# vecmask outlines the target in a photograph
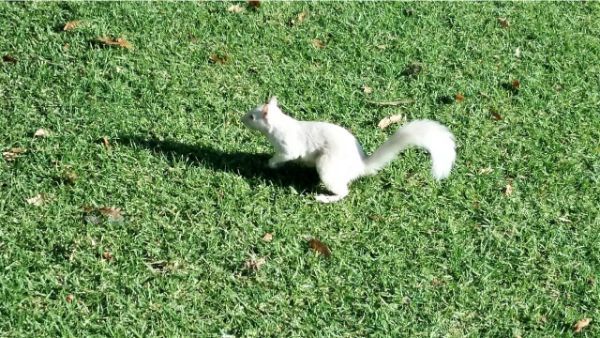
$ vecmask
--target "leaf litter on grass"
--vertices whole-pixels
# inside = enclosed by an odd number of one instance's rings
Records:
[[[14,56],[7,54],[3,56],[2,59],[4,62],[16,64],[17,63],[17,59]]]
[[[42,138],[48,137],[50,133],[46,130],[42,128],[41,128],[37,130],[36,130],[33,136],[35,137]]]
[[[133,49],[133,45],[128,41],[125,39],[120,37],[115,39],[113,38],[103,37],[99,37],[95,39],[101,43],[107,46],[116,46],[127,49]]]
[[[326,244],[315,238],[311,238],[308,242],[310,249],[321,255],[326,258],[328,258],[331,256],[331,252],[329,248]]]
[[[74,20],[66,23],[63,28],[63,31],[70,31],[75,29],[80,26],[83,22],[80,20]]]
[[[405,119],[404,115],[400,114],[396,114],[396,115],[389,116],[384,118],[377,124],[380,129],[384,129],[388,127],[389,125],[400,122],[405,121]]]
[[[266,263],[266,257],[257,257],[256,255],[252,255],[245,261],[244,266],[244,268],[248,271],[256,272],[260,270],[262,266]]]
[[[262,238],[263,241],[269,243],[267,242],[271,242],[273,239],[273,234],[271,233],[265,233],[263,237]]]
[[[580,320],[573,326],[574,333],[578,333],[580,332],[590,324],[592,320],[590,319],[592,318],[584,318]]]
[[[314,48],[321,49],[325,48],[325,45],[323,41],[319,39],[315,38],[316,39],[313,39],[311,43]]]
[[[121,208],[111,207],[101,207],[97,208],[88,206],[83,207],[84,217],[84,221],[89,224],[94,225],[100,224],[102,221],[104,219],[110,223],[117,224],[123,223],[124,219]]]
[[[38,207],[42,206],[47,200],[44,195],[40,194],[37,194],[36,196],[26,199],[26,202],[31,205]]]
[[[8,150],[3,152],[2,154],[5,161],[10,162],[14,161],[15,159],[19,157],[23,154],[27,152],[26,148],[17,147],[13,147]]]

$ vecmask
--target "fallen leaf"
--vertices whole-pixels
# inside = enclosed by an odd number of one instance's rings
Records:
[[[308,14],[308,13],[309,12],[304,11],[300,12],[297,16],[297,21],[298,23],[302,23],[304,21]]]
[[[379,106],[395,106],[406,105],[414,103],[414,100],[410,99],[402,99],[404,100],[388,101],[381,101],[377,102],[373,101],[368,101],[369,104],[371,104]]]
[[[491,113],[493,119],[497,121],[501,120],[503,119],[502,115],[497,111],[498,110],[492,109],[490,113]]]
[[[432,286],[437,287],[441,286],[445,284],[445,281],[443,279],[433,278],[431,282]]]
[[[521,56],[521,51],[520,47],[517,47],[515,50],[514,55],[516,58],[520,58]]]
[[[325,47],[325,44],[319,39],[313,39],[312,42],[313,47],[321,49]]]
[[[11,148],[7,151],[4,151],[2,154],[5,161],[9,162],[13,161],[22,154],[26,152],[27,150],[28,149],[17,147],[13,147],[15,148]]]
[[[41,194],[37,194],[37,195],[26,200],[28,204],[38,207],[43,205],[45,203],[45,199],[43,195]]]
[[[262,238],[263,241],[266,242],[271,242],[273,239],[273,234],[271,233],[265,233],[265,234]]]
[[[308,241],[309,245],[310,248],[320,254],[327,258],[331,256],[331,252],[329,248],[322,242],[317,239],[313,238]]]
[[[113,260],[114,257],[113,257],[112,253],[108,251],[104,251],[102,255],[103,259],[107,261],[109,261]]]
[[[218,54],[214,53],[210,55],[209,59],[212,63],[219,64],[225,64],[228,60],[228,56],[225,54]]]
[[[508,19],[506,18],[498,18],[498,22],[502,28],[506,28],[510,27],[510,23]]]
[[[75,20],[67,22],[63,28],[63,31],[69,31],[74,29],[78,27],[82,22],[81,20]]]
[[[588,326],[592,320],[589,318],[584,318],[580,320],[573,326],[573,329],[576,334],[577,333],[581,332],[582,330]]]
[[[248,6],[254,9],[258,9],[259,8],[261,4],[259,0],[249,0],[248,2]]]
[[[465,98],[463,94],[461,93],[457,93],[455,96],[455,100],[458,102],[462,102],[464,99]]]
[[[9,63],[13,63],[13,64],[17,63],[17,59],[14,57],[10,55],[7,54],[2,57],[3,61]]]
[[[514,80],[513,80],[511,84],[513,89],[517,90],[518,89],[520,88],[520,81],[516,79]]]
[[[103,136],[101,140],[102,144],[107,148],[110,148],[110,144],[109,139],[107,136]]]
[[[37,130],[36,130],[33,136],[36,137],[44,138],[49,136],[49,132],[46,130],[41,128]]]
[[[132,49],[133,45],[125,39],[123,38],[119,38],[115,39],[104,37],[98,37],[97,40],[98,41],[108,46],[117,46],[128,49]]]
[[[377,47],[377,48],[381,50],[384,50],[389,46],[384,44],[380,44],[375,46]]]
[[[74,299],[74,295],[70,294],[68,294],[65,298],[66,302],[68,303],[72,303]]]
[[[397,123],[405,120],[405,117],[401,114],[396,114],[398,115],[394,115],[387,117],[383,118],[378,124],[379,129],[384,129],[388,127],[390,125],[394,123]]]
[[[412,8],[407,8],[403,10],[404,15],[407,16],[411,16],[415,14],[415,10]]]
[[[290,21],[290,25],[300,24],[304,21],[308,14],[308,12],[304,11],[302,11],[297,15],[295,19],[291,19]]]
[[[409,65],[402,71],[401,75],[406,76],[415,76],[419,74],[422,70],[422,66],[420,64],[416,63],[413,63]]]
[[[366,85],[363,85],[362,88],[364,93],[367,94],[371,94],[373,92],[373,88],[370,87]]]
[[[77,181],[78,177],[76,173],[75,172],[71,170],[66,170],[68,171],[63,172],[62,179],[65,183],[72,184],[73,184]]]
[[[245,262],[244,267],[248,270],[254,271],[258,271],[266,262],[266,258],[265,257],[257,258],[257,257],[253,255]]]
[[[120,208],[110,207],[102,207],[97,210],[104,216],[107,217],[108,220],[113,223],[119,223],[123,221],[124,217],[122,216],[122,212]]]
[[[481,175],[488,174],[494,171],[493,170],[491,167],[485,167],[487,168],[483,168],[479,169],[478,173]]]
[[[504,187],[503,191],[505,195],[505,196],[510,197],[513,193],[513,187],[510,182]]]
[[[232,5],[226,10],[232,13],[240,13],[244,11],[244,8],[242,6],[235,4],[236,5]]]

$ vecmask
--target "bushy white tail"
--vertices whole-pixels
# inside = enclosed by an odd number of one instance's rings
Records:
[[[430,153],[432,160],[432,174],[437,180],[445,178],[449,175],[456,157],[454,137],[450,131],[444,126],[435,121],[427,120],[415,120],[403,126],[370,156],[365,159],[365,175],[370,175],[374,174],[381,169],[396,157],[399,152],[411,146],[422,147]]]

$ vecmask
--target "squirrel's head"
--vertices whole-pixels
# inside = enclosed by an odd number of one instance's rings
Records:
[[[245,126],[251,129],[259,131],[265,133],[269,133],[272,129],[273,124],[276,119],[283,114],[278,106],[277,99],[274,95],[268,103],[258,106],[247,113],[242,117],[242,121]]]

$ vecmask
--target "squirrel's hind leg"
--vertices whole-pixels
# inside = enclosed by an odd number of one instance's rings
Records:
[[[334,195],[325,195],[321,194],[314,197],[316,200],[323,203],[331,203],[339,201],[348,195],[349,191],[348,184],[352,181],[352,177],[348,177],[347,169],[336,165],[337,163],[331,159],[321,158],[317,163],[317,169],[320,178],[325,187]]]

